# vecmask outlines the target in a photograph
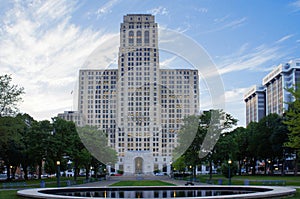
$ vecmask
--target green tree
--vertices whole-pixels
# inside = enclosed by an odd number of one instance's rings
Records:
[[[175,160],[181,157],[180,156],[184,158],[185,166],[192,167],[193,176],[195,177],[195,172],[196,164],[197,166],[200,162],[199,153],[201,147],[201,143],[203,142],[205,135],[206,132],[203,127],[201,127],[199,122],[200,120],[199,116],[192,115],[192,116],[185,117],[183,120],[184,123],[179,132],[178,136],[178,140],[179,146],[175,148],[174,153],[174,160]],[[182,152],[184,152],[183,154],[182,156]]]
[[[5,165],[7,169],[7,176],[8,180],[10,180],[11,170],[13,175],[15,171],[15,170],[20,163],[21,156],[21,152],[20,152],[23,146],[21,132],[23,129],[23,123],[19,118],[7,116],[3,116],[5,117],[0,117],[0,156],[4,162]]]
[[[22,100],[21,95],[24,94],[24,88],[16,85],[12,85],[11,83],[12,79],[10,75],[0,75],[0,117],[5,116],[13,115],[18,111],[17,104]]]
[[[293,102],[289,103],[289,108],[287,112],[286,113],[286,120],[283,122],[288,125],[288,129],[290,132],[288,135],[288,141],[286,142],[286,146],[297,150],[300,149],[300,89],[296,90],[292,89],[288,89],[289,92],[291,93],[295,100]]]
[[[186,117],[183,121],[184,123],[179,132],[178,137],[178,141],[179,145],[174,151],[174,159],[178,158],[182,151],[185,151],[183,155],[185,162],[187,166],[192,166],[193,174],[195,178],[195,170],[197,165],[201,163],[201,160],[208,160],[210,165],[210,177],[212,174],[212,163],[213,159],[211,157],[214,152],[214,148],[220,137],[221,133],[231,128],[236,124],[237,120],[230,115],[220,110],[212,110],[203,112],[200,116],[190,116]],[[209,155],[208,158],[204,156]]]
[[[28,178],[28,169],[30,166],[34,166],[34,156],[32,156],[30,148],[33,140],[31,134],[31,126],[35,121],[30,115],[26,114],[19,114],[15,117],[18,118],[23,122],[20,122],[22,130],[20,131],[21,135],[21,140],[22,144],[20,150],[20,157],[18,158],[22,167],[24,173],[24,177],[26,181]]]
[[[287,112],[286,113],[286,118],[284,122],[288,127],[289,132],[288,135],[288,140],[285,144],[285,146],[289,147],[295,150],[296,151],[295,168],[295,175],[297,175],[298,167],[298,158],[300,154],[300,104],[300,85],[296,85],[296,89],[291,88],[287,90],[290,92],[294,99],[294,101],[290,103],[288,103],[289,107]]]
[[[237,120],[230,115],[221,110],[211,110],[209,111],[205,111],[200,117],[200,125],[204,127],[206,131],[206,135],[200,150],[200,159],[203,154],[209,153],[209,155],[205,157],[209,163],[209,171],[210,181],[212,178],[212,163],[218,164],[218,162],[225,158],[226,159],[232,155],[232,151],[234,150],[235,146],[232,141],[232,137],[227,135],[229,135],[227,131],[237,124]]]
[[[53,127],[49,120],[44,120],[42,121],[34,121],[29,125],[31,126],[29,136],[30,141],[30,145],[29,149],[30,159],[32,160],[34,169],[37,165],[39,169],[39,173],[38,178],[41,179],[43,162],[44,160],[47,166],[47,171],[52,171],[48,165],[52,165],[53,160],[52,151],[56,149],[56,146],[54,145],[53,136]]]
[[[259,137],[259,132],[260,134],[259,128],[259,124],[256,122],[250,122],[247,127],[247,131],[248,149],[247,147],[248,155],[247,162],[248,160],[249,165],[252,169],[251,173],[254,175],[255,173],[256,163],[258,159],[259,154],[257,145],[260,142]]]
[[[222,164],[221,169],[222,174],[227,178],[231,177],[229,178],[231,178],[235,176],[237,172],[238,168],[236,164],[233,161],[230,165],[227,160],[226,162]]]
[[[173,162],[172,165],[173,169],[180,172],[184,172],[186,164],[185,166],[185,160],[184,156],[182,156],[180,157]]]
[[[86,126],[82,127],[77,127],[79,137],[86,148],[92,155],[94,157],[104,164],[108,163],[112,164],[116,163],[117,159],[117,152],[112,148],[108,145],[108,139],[107,134],[103,131],[96,128],[98,127],[92,126]]]
[[[255,174],[255,168],[257,160],[264,160],[265,163],[269,160],[273,161],[274,160],[283,160],[284,143],[287,139],[287,133],[288,133],[286,125],[283,122],[283,118],[276,114],[270,114],[263,118],[258,122],[252,122],[248,125],[246,130],[247,134],[246,139],[248,143],[247,154],[247,159],[251,161],[251,165],[253,169],[252,173]],[[267,169],[267,164],[265,164],[265,174]],[[271,170],[272,173],[272,167]]]
[[[240,176],[242,172],[242,164],[247,164],[246,163],[246,161],[249,156],[248,150],[247,150],[249,142],[246,128],[242,127],[237,127],[239,128],[234,129],[232,133],[234,134],[234,142],[235,142],[237,146],[237,150],[235,151],[235,155],[236,159],[238,162],[238,170]],[[243,166],[246,166],[246,172],[248,172],[248,167],[245,165]]]
[[[207,156],[210,157],[209,161],[211,161],[210,164],[210,166],[212,166],[212,162],[216,165],[220,166],[219,164],[223,162],[227,162],[230,158],[231,159],[235,160],[237,157],[236,153],[238,150],[238,144],[235,140],[235,131],[230,131],[232,132],[223,133],[220,137],[212,152],[211,156]]]

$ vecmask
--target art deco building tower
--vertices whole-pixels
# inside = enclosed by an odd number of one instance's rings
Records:
[[[159,88],[159,58],[157,34],[157,25],[154,20],[154,16],[148,15],[126,15],[120,29],[120,43],[118,64],[119,80],[117,95],[117,126],[118,130],[116,134],[116,149],[119,154],[119,169],[129,173],[150,173],[154,171],[153,164],[154,160],[153,157],[157,155],[160,147],[156,147],[159,143],[161,135],[160,128],[160,123]],[[124,166],[122,166],[121,162],[124,162]],[[149,166],[144,167],[144,164]]]
[[[158,31],[157,24],[155,22],[155,16],[148,14],[127,14],[124,18],[120,26],[120,45],[118,55],[118,69],[100,70],[90,69],[80,70],[79,81],[79,102],[78,107],[79,113],[85,115],[85,124],[90,125],[95,125],[106,131],[109,137],[109,145],[115,149],[118,154],[118,162],[113,167],[117,170],[123,170],[125,175],[135,174],[139,173],[146,174],[153,174],[153,170],[160,170],[170,174],[170,163],[172,160],[172,154],[174,149],[177,145],[177,134],[182,124],[182,120],[185,116],[199,113],[199,78],[197,70],[189,69],[159,69]]]

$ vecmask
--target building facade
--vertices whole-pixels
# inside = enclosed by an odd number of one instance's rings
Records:
[[[246,103],[246,122],[247,126],[251,121],[259,121],[260,118],[252,115],[258,115],[256,112],[262,111],[263,92],[265,96],[265,102],[264,100],[265,108],[265,115],[270,115],[268,114],[275,113],[281,115],[288,109],[288,102],[292,102],[294,100],[292,95],[285,89],[290,88],[297,88],[300,82],[300,60],[291,60],[290,62],[283,64],[279,65],[262,79],[262,86],[259,87],[259,91],[252,88],[251,90],[245,94],[244,99]],[[255,100],[260,100],[260,102],[260,103],[255,102]],[[257,98],[253,98],[253,96],[257,96]],[[259,99],[258,94],[260,94],[260,99]]]
[[[244,100],[246,104],[246,125],[247,125],[251,122],[257,122],[261,119],[266,116],[266,99],[265,90],[264,86],[258,86],[254,85],[244,96]]]
[[[185,116],[199,114],[199,79],[198,70],[190,69],[159,69],[158,31],[154,16],[149,14],[130,14],[125,16],[120,26],[120,44],[118,56],[118,69],[90,69],[79,70],[79,82],[78,111],[82,116],[83,120],[82,125],[94,125],[107,132],[110,146],[115,149],[118,155],[118,162],[113,167],[117,170],[123,170],[125,175],[138,174],[153,174],[153,170],[160,170],[170,174],[170,163],[172,160],[173,149],[177,146],[177,133],[182,124],[182,120]]]
[[[81,114],[78,113],[78,111],[64,111],[64,113],[60,113],[56,116],[58,117],[68,121],[72,121],[78,126],[82,126],[83,119],[81,118]]]

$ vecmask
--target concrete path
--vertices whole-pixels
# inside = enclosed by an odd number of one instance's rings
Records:
[[[188,182],[185,180],[177,180],[173,179],[168,176],[110,176],[107,180],[94,182],[90,183],[83,184],[79,185],[75,185],[75,186],[86,187],[93,187],[108,186],[115,183],[120,181],[137,180],[158,180],[170,183],[177,185],[184,185]],[[196,182],[192,182],[196,185],[199,185],[203,183]]]

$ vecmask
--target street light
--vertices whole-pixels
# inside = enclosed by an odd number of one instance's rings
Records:
[[[93,167],[91,165],[90,167],[90,175],[91,179],[93,175],[92,170],[93,172]]]
[[[190,165],[189,168],[191,171],[191,175],[190,180],[192,183],[193,179],[193,174],[192,165]]]
[[[56,162],[57,168],[57,187],[60,187],[60,161],[58,161]]]
[[[230,158],[228,161],[228,171],[229,181],[229,185],[231,185],[231,176],[230,165],[232,164],[232,160]]]

